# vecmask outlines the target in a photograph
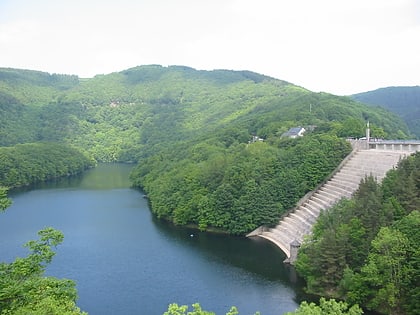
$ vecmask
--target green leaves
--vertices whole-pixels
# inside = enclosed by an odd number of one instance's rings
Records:
[[[171,220],[176,224],[196,224],[201,230],[215,228],[222,229],[232,234],[246,234],[261,225],[273,225],[285,210],[292,207],[306,192],[312,189],[327,176],[350,150],[344,141],[333,136],[323,135],[309,135],[302,139],[273,143],[266,142],[242,143],[226,147],[222,143],[200,142],[190,147],[186,144],[175,146],[173,151],[166,150],[147,159],[134,170],[131,177],[135,184],[143,188],[147,193],[154,213],[159,217]]]
[[[4,210],[10,206],[12,202],[11,201],[7,196],[7,193],[8,189],[0,186],[0,212],[4,211]]]
[[[371,309],[376,309],[390,313],[399,309],[401,300],[403,279],[406,275],[406,269],[405,264],[407,260],[408,239],[399,231],[385,227],[382,227],[377,236],[372,242],[372,248],[369,254],[367,264],[361,268],[361,274],[366,290],[370,295],[367,299],[367,304]]]
[[[203,311],[201,307],[198,303],[192,304],[193,308],[192,312],[188,311],[188,306],[186,305],[179,306],[178,304],[174,303],[169,305],[168,310],[162,315],[215,315],[215,313],[206,311]]]
[[[313,303],[302,302],[298,309],[294,312],[289,312],[284,315],[359,315],[363,314],[363,310],[357,305],[350,306],[346,303],[341,301],[338,302],[333,299],[327,300],[321,297],[319,306]]]
[[[32,184],[60,177],[72,175],[76,174],[94,165],[93,161],[77,150],[64,145],[53,143],[33,143],[29,144],[22,144],[11,147],[0,147],[0,185],[11,187],[18,187]]]
[[[247,71],[200,71],[185,67],[151,65],[138,67],[107,75],[98,75],[91,79],[80,79],[74,76],[54,75],[40,72],[0,68],[0,145],[6,146],[37,141],[56,141],[74,146],[103,162],[126,161],[138,161],[140,157],[184,141],[215,139],[226,147],[248,142],[250,134],[254,134],[267,140],[274,139],[289,127],[315,125],[321,134],[326,131],[343,136],[353,136],[364,135],[364,125],[367,119],[372,123],[372,131],[379,136],[386,134],[394,138],[400,131],[404,137],[408,129],[398,117],[378,108],[371,108],[345,97],[339,97],[323,93],[314,93],[292,84]]]
[[[61,280],[53,277],[44,277],[45,268],[51,261],[55,253],[52,248],[60,244],[63,240],[63,233],[52,228],[46,228],[38,232],[39,239],[30,241],[25,246],[30,250],[30,254],[26,257],[17,259],[10,263],[0,263],[0,314],[4,315],[9,314],[50,314],[59,315],[63,314],[68,315],[85,314],[76,307],[75,302],[77,298],[77,292],[73,281],[65,279]]]
[[[321,214],[313,230],[312,237],[301,247],[296,265],[298,272],[306,279],[308,290],[321,294],[345,299],[351,303],[357,303],[386,314],[417,314],[420,291],[418,284],[420,280],[420,212],[414,209],[420,209],[418,194],[418,177],[420,156],[418,153],[400,162],[398,168],[390,172],[380,185],[371,177],[364,178],[352,200],[342,201],[325,213]]]
[[[202,309],[199,303],[196,303],[192,304],[192,308],[193,307],[192,311],[188,311],[189,309],[190,308],[186,305],[181,305],[181,306],[175,303],[173,303],[168,306],[168,310],[162,315],[217,315],[213,312],[206,311]],[[238,315],[239,313],[236,307],[232,306],[230,310],[225,314],[227,315]],[[259,315],[259,312],[258,312],[253,315]]]
[[[51,248],[56,246],[62,243],[64,236],[61,232],[50,227],[39,231],[38,234],[40,237],[40,239],[35,241],[33,240],[26,243],[25,245],[31,252],[30,256],[40,267],[45,267],[46,264],[50,263],[55,253]]]

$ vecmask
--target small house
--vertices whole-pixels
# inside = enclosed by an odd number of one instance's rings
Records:
[[[302,137],[306,130],[302,127],[293,127],[295,128],[291,128],[286,132],[282,134],[282,137],[286,137],[293,138]]]

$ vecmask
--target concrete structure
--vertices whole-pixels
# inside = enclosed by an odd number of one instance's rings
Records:
[[[372,150],[389,150],[396,151],[409,152],[413,152],[420,151],[420,141],[414,140],[406,140],[394,141],[380,140],[376,140],[370,139],[372,140],[367,143],[368,148]]]
[[[325,182],[318,186],[315,190],[310,192],[299,201],[296,207],[282,217],[279,222],[275,227],[260,227],[248,235],[248,237],[262,237],[274,243],[286,254],[287,258],[285,262],[292,263],[296,260],[297,251],[305,236],[310,234],[312,227],[321,212],[326,210],[343,198],[350,198],[357,189],[361,180],[370,175],[374,176],[380,182],[385,176],[387,171],[395,167],[401,159],[417,151],[420,151],[420,141],[400,142],[402,141],[380,141],[352,140],[353,151],[339,166]]]
[[[293,127],[295,128],[291,128],[286,132],[282,134],[282,137],[286,137],[293,138],[302,137],[306,130],[302,127]]]

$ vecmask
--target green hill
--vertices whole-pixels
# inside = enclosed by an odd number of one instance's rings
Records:
[[[217,134],[221,137],[229,137],[229,130],[238,129],[246,139],[239,139],[245,143],[252,133],[264,138],[276,136],[296,125],[314,125],[328,130],[333,129],[342,137],[346,132],[340,129],[348,118],[356,119],[362,125],[369,119],[374,126],[382,129],[390,139],[408,134],[407,127],[400,119],[386,111],[377,108],[373,109],[353,101],[349,98],[322,93],[314,93],[286,82],[247,71],[230,71],[226,70],[200,71],[182,66],[164,67],[150,64],[107,75],[100,75],[90,79],[79,79],[74,76],[58,75],[26,70],[0,69],[0,145],[7,146],[19,143],[42,141],[57,141],[73,145],[86,151],[100,161],[134,161],[146,152],[155,151],[161,146],[191,138],[204,138]],[[363,130],[359,130],[354,136],[363,136]]]
[[[411,87],[388,87],[353,95],[352,98],[367,104],[381,106],[397,114],[403,118],[412,133],[418,138],[420,138],[420,86],[415,86]]]
[[[170,220],[177,224],[193,224],[204,230],[219,229],[235,234],[243,234],[262,224],[271,224],[307,192],[312,189],[334,169],[350,149],[344,137],[363,137],[366,120],[371,122],[372,136],[394,138],[408,137],[408,128],[398,116],[382,108],[372,108],[348,98],[324,93],[315,93],[287,82],[248,71],[231,71],[227,70],[199,71],[188,67],[148,65],[87,79],[26,70],[0,69],[0,146],[12,146],[20,143],[53,142],[72,146],[100,162],[139,162],[132,176],[133,184],[144,189],[148,195],[152,210],[158,217]],[[290,128],[303,125],[308,131],[301,139],[285,139],[280,136]],[[265,141],[252,142],[254,136]]]
[[[191,225],[201,230],[218,231],[242,235],[261,225],[272,225],[307,192],[312,190],[334,170],[351,149],[345,138],[364,136],[366,121],[370,122],[372,136],[392,139],[409,137],[409,130],[401,117],[379,106],[372,107],[347,97],[341,97],[325,93],[315,93],[287,82],[248,71],[198,71],[189,67],[148,65],[87,79],[28,70],[0,69],[0,167],[3,184],[11,187],[76,173],[94,164],[87,156],[101,162],[137,162],[131,175],[132,185],[142,188],[147,195],[151,209],[156,216],[179,225]],[[394,215],[402,215],[399,199],[392,197],[384,205],[384,215],[369,214],[370,206],[381,199],[373,192],[367,192],[367,205],[360,203],[362,218],[367,212],[369,223],[366,229],[352,220],[352,226],[345,224],[331,235],[340,237],[339,242],[350,240],[354,246],[326,247],[322,255],[317,254],[312,261],[300,261],[301,266],[309,268],[303,275],[312,277],[309,271],[319,272],[314,276],[330,285],[329,275],[338,280],[335,259],[344,259],[345,251],[357,249],[348,255],[354,262],[360,253],[367,255],[369,239],[365,237],[374,222],[387,222]],[[363,302],[371,302],[365,293],[359,295],[359,287],[376,299],[372,292],[380,292],[378,298],[383,299],[385,291],[367,291],[357,279],[359,271],[363,273],[365,266],[350,272],[341,269],[345,281],[339,284]],[[410,182],[394,174],[380,196],[384,196],[396,188],[395,196],[405,195],[412,202],[416,176],[413,172]],[[290,127],[304,126],[307,130],[303,137],[293,139],[282,136]],[[407,268],[402,289],[416,287],[415,268]],[[403,306],[415,309],[415,296],[406,294]],[[408,217],[401,230],[414,231],[413,225]],[[331,228],[334,222],[341,224],[342,215],[324,225]],[[329,268],[336,270],[326,275],[324,271]],[[0,200],[6,191],[0,187]],[[396,181],[404,181],[405,185],[395,185]],[[393,287],[384,286],[393,295]],[[414,169],[411,164],[406,170]],[[319,264],[319,257],[325,260]],[[344,263],[339,266],[352,266]]]

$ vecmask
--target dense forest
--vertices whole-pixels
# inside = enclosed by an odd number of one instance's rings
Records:
[[[218,229],[235,234],[244,234],[261,224],[274,223],[279,216],[334,169],[350,149],[342,138],[364,136],[366,120],[370,122],[373,136],[383,138],[408,138],[409,130],[401,119],[384,109],[368,107],[347,97],[340,97],[324,93],[315,93],[289,83],[248,71],[198,71],[189,67],[149,65],[87,79],[63,75],[54,75],[33,71],[0,68],[0,146],[9,146],[31,142],[61,143],[72,147],[99,162],[133,162],[139,165],[131,176],[133,183],[146,191],[154,213],[177,224],[196,224],[201,230]],[[282,134],[292,127],[303,126],[308,130],[304,138],[292,140],[282,138]],[[256,138],[263,141],[252,142]]]
[[[76,173],[99,162],[123,162],[138,163],[131,176],[134,186],[142,188],[147,195],[153,212],[160,218],[182,225],[192,224],[203,230],[217,230],[242,236],[261,224],[273,224],[304,195],[324,179],[351,150],[346,137],[364,137],[366,121],[370,122],[372,137],[391,139],[409,139],[412,132],[400,117],[383,108],[371,107],[354,100],[325,93],[315,93],[287,82],[248,71],[199,71],[188,67],[149,65],[88,79],[26,70],[0,68],[0,185],[14,187]],[[310,262],[311,253],[321,253],[308,245],[304,245],[298,267],[307,280],[309,289],[320,290],[325,294],[377,308],[373,292],[365,295],[357,290],[369,285],[363,273],[375,251],[374,242],[382,230],[382,222],[389,233],[395,230],[405,233],[407,226],[398,230],[397,221],[406,226],[417,212],[407,206],[405,201],[390,197],[382,200],[386,215],[380,220],[358,218],[361,209],[349,212],[348,217],[357,219],[342,224],[343,239],[336,240],[336,245],[354,237],[355,247],[364,242],[354,255],[339,252],[339,269],[329,255],[322,263],[333,268],[331,279],[324,279]],[[40,235],[40,240],[27,243],[32,253],[21,263],[0,265],[11,284],[26,278],[43,286],[43,269],[53,256],[49,246],[61,242],[62,237],[53,230]],[[413,300],[406,293],[408,277],[413,274],[404,274],[405,287],[389,298],[398,298],[398,305],[392,304],[383,312],[397,308],[411,311]],[[75,310],[73,285],[58,282],[56,293],[64,295],[70,315]],[[383,196],[391,196],[393,186],[403,189],[390,179],[380,186],[367,179],[365,185],[378,186]],[[294,139],[282,136],[290,128],[299,126],[306,128],[305,136]],[[15,280],[12,276],[20,264],[33,268],[35,279],[23,269]],[[7,304],[12,313],[15,309],[29,307],[21,299],[17,305]],[[319,307],[303,305],[301,315],[308,310],[323,312]],[[42,301],[57,308],[55,296]],[[321,257],[335,250],[328,243]],[[324,307],[347,309],[344,304],[330,306],[326,301]],[[0,301],[11,302],[8,290]],[[345,208],[357,201],[339,204],[338,209]],[[322,222],[315,235],[322,239]],[[363,224],[376,224],[374,229],[369,229]],[[418,176],[412,179],[418,190]],[[354,307],[349,314],[361,314]],[[415,255],[407,249],[404,255]],[[386,293],[395,287],[386,286]]]
[[[420,86],[414,86],[410,87],[391,87],[383,88],[372,91],[352,95],[352,98],[366,104],[383,107],[397,114],[404,119],[414,136],[418,139],[420,138]]]
[[[230,233],[243,235],[264,224],[275,224],[283,213],[292,207],[303,195],[317,186],[341,161],[351,150],[349,145],[335,136],[315,134],[298,139],[273,139],[269,141],[246,144],[238,142],[227,147],[219,144],[217,140],[179,148],[175,152],[161,152],[158,157],[152,157],[142,162],[132,173],[133,182],[147,191],[152,210],[159,217],[169,219],[176,224],[196,224],[203,230],[216,228]]]
[[[68,144],[86,152],[98,161],[107,162],[134,162],[177,144],[188,141],[198,143],[217,138],[227,147],[235,142],[247,143],[253,134],[265,139],[279,136],[290,128],[298,126],[317,126],[318,132],[327,132],[342,137],[362,137],[367,119],[371,122],[373,136],[388,138],[408,138],[411,132],[400,118],[381,108],[372,108],[345,97],[340,97],[324,93],[315,93],[289,83],[247,71],[198,71],[188,67],[151,65],[138,67],[107,75],[100,75],[90,79],[79,79],[73,76],[53,75],[33,71],[10,69],[0,69],[0,146],[10,146],[20,143],[50,141]]]
[[[3,186],[11,188],[25,186],[32,184],[65,176],[69,176],[77,174],[95,165],[94,161],[90,159],[75,149],[62,144],[52,143],[29,143],[25,144],[19,144],[12,147],[0,147],[0,187]]]
[[[296,266],[299,273],[306,279],[309,292],[346,300],[351,304],[358,304],[385,314],[420,314],[419,300],[420,295],[420,167],[420,152],[401,161],[397,169],[390,171],[380,185],[371,177],[367,177],[361,183],[352,200],[343,200],[327,212],[322,213],[313,229],[313,233],[300,249]]]

